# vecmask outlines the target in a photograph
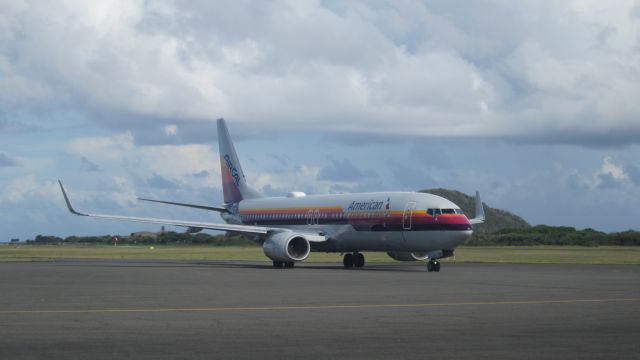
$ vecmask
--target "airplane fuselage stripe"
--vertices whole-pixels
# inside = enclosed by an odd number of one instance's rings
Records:
[[[268,226],[309,225],[352,225],[356,231],[441,231],[445,230],[458,231],[463,231],[472,229],[465,215],[461,214],[444,214],[436,216],[427,215],[426,210],[414,210],[410,216],[411,226],[408,226],[404,211],[388,210],[343,212],[342,207],[328,206],[309,208],[304,207],[290,208],[274,208],[244,209],[240,211],[240,218],[245,225]]]

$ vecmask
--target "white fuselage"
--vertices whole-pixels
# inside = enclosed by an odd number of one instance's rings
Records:
[[[258,226],[280,227],[292,230],[320,232],[330,239],[326,242],[311,245],[314,251],[340,252],[361,251],[393,251],[426,252],[435,250],[454,249],[471,235],[472,228],[466,216],[461,213],[459,206],[446,199],[432,194],[404,192],[381,192],[377,193],[344,194],[251,199],[239,201],[233,214],[223,214],[223,219],[229,223]]]

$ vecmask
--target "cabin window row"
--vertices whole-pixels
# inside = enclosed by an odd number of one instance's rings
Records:
[[[361,213],[292,213],[288,214],[284,213],[264,214],[258,214],[242,215],[242,219],[245,221],[268,220],[299,220],[308,219],[312,217],[319,219],[337,219],[360,218],[371,218],[384,216],[385,217],[390,217],[389,213],[377,212],[365,212]]]

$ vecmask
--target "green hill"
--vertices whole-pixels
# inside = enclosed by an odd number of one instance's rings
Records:
[[[514,214],[504,210],[493,208],[483,202],[486,219],[486,223],[474,226],[474,232],[483,233],[493,233],[500,230],[507,229],[527,229],[531,227],[524,219]],[[469,219],[475,217],[475,198],[458,191],[439,188],[437,189],[430,189],[422,190],[419,192],[429,193],[443,197],[451,201],[460,206]]]

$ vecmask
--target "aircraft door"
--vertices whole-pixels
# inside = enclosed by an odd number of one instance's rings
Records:
[[[407,202],[404,209],[402,223],[403,221],[403,230],[411,230],[412,226],[412,216],[416,206],[416,202],[410,201],[412,202]]]
[[[316,209],[316,210],[309,209],[306,215],[306,219],[307,225],[318,225],[319,221],[320,211]]]

